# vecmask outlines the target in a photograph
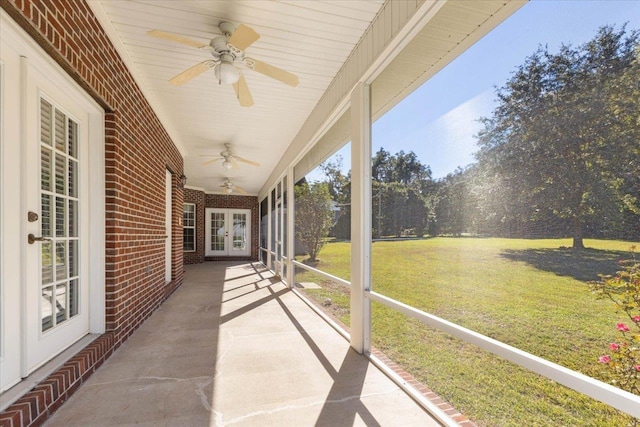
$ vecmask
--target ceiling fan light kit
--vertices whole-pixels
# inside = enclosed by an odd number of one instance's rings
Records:
[[[206,165],[214,163],[219,160],[223,160],[222,164],[223,168],[228,169],[238,169],[238,162],[245,163],[254,166],[259,167],[260,163],[250,160],[243,158],[232,153],[230,143],[225,143],[224,145],[225,149],[215,158],[211,160],[204,162],[203,165]]]
[[[224,84],[229,85],[236,83],[240,77],[240,73],[238,69],[234,67],[232,63],[228,61],[222,60],[220,64],[216,67],[214,71],[216,78],[220,84]]]
[[[240,105],[244,107],[253,106],[253,99],[245,79],[238,66],[264,75],[293,87],[297,86],[299,81],[296,75],[253,58],[245,57],[245,50],[260,38],[259,34],[243,23],[236,28],[233,24],[224,21],[219,23],[219,29],[223,35],[213,38],[208,45],[190,39],[177,34],[170,33],[159,30],[151,30],[146,33],[150,36],[167,40],[204,50],[208,50],[214,59],[206,60],[193,66],[170,79],[169,82],[174,85],[181,85],[213,67],[215,76],[219,84],[232,85]]]

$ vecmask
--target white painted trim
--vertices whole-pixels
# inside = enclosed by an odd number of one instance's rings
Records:
[[[20,161],[20,172],[26,170],[27,166],[27,150],[28,144],[24,122],[25,123],[27,119],[27,72],[28,66],[26,57],[22,56],[20,60],[20,122],[19,126],[20,130],[20,142],[21,146]],[[21,286],[21,331],[21,362],[20,371],[23,378],[28,376],[27,340],[28,332],[28,320],[26,307],[27,303],[27,286]],[[20,262],[21,268],[20,281],[21,285],[26,280],[27,274],[27,269],[26,242],[22,240],[20,248]],[[20,213],[24,213],[28,210],[26,197],[20,196]],[[20,236],[24,236],[28,234],[25,220],[19,220]],[[20,194],[23,195],[27,194],[27,186],[25,181],[20,174]]]
[[[272,194],[275,187],[274,187],[269,190],[267,200],[267,249],[267,267],[269,270],[273,270],[273,266],[271,265],[271,261],[273,248],[271,246],[273,229],[272,231]]]
[[[370,46],[365,46],[363,42],[369,33],[373,31],[379,20],[385,18],[396,19],[386,12],[386,8],[398,2],[394,0],[387,0],[342,67],[338,72],[318,103],[296,135],[258,194],[261,195],[277,181],[276,177],[290,165],[295,165],[317,142],[344,112],[352,92],[358,83],[370,83],[428,23],[436,12],[449,0],[431,0],[423,1],[405,22],[394,22],[401,26],[394,34],[390,34],[378,52],[362,52],[368,49],[375,49]],[[503,7],[481,26],[479,30],[470,35],[445,58],[434,73],[445,66],[496,26],[525,4],[529,0],[505,0]],[[430,77],[433,73],[424,76],[414,82],[398,96],[405,97]],[[387,109],[378,112],[378,117],[396,104],[390,103]],[[367,57],[370,61],[366,63],[363,57]]]
[[[352,166],[351,183],[351,295],[350,303],[351,335],[351,346],[359,353],[368,352],[370,348],[370,332],[371,322],[369,301],[363,294],[371,289],[371,141],[370,86],[360,82],[351,94],[351,162]]]
[[[595,399],[637,418],[640,417],[640,396],[638,396],[552,362],[473,331],[375,292],[370,291],[365,294],[369,300],[375,301],[420,321],[431,327],[435,328],[497,355],[501,358],[507,360]]]
[[[295,254],[295,190],[294,169],[291,164],[288,169],[287,190],[287,221],[284,223],[287,228],[287,251],[286,255],[287,259],[287,281],[290,288],[294,289],[295,279],[295,274],[293,265]]]
[[[5,190],[4,166],[3,159],[5,159],[4,122],[5,100],[6,100],[5,87],[5,72],[4,63],[0,57],[0,242],[2,242],[5,235],[5,217],[4,213],[5,199]],[[6,324],[5,311],[0,305],[0,368],[6,356],[6,341],[4,325]],[[0,244],[0,304],[5,300],[6,302],[4,288],[5,278],[3,272],[5,272],[3,244]],[[0,390],[3,388],[0,380]]]
[[[183,228],[193,228],[194,232],[194,250],[184,250],[184,238],[183,241],[183,253],[192,253],[197,251],[197,225],[198,221],[197,212],[197,204],[192,202],[183,202],[183,209],[182,218],[179,220]],[[193,206],[194,211],[194,225],[189,227],[185,226],[184,221],[184,205],[189,205]]]
[[[299,262],[293,259],[292,263],[293,265],[321,276],[335,282],[348,288],[352,287],[351,286],[351,282],[348,281],[323,271],[307,265]]]
[[[173,174],[169,169],[165,169],[165,245],[165,255],[164,253],[165,261],[165,284],[171,283],[172,277],[172,237],[173,239],[172,226],[173,213],[172,211],[173,201],[172,188]]]

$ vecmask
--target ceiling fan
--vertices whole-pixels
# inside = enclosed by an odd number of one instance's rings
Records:
[[[239,25],[237,29],[230,22],[222,21],[219,25],[222,35],[212,39],[208,45],[176,34],[158,30],[151,30],[146,33],[150,36],[160,38],[184,44],[193,47],[209,51],[214,59],[209,59],[195,65],[172,78],[169,82],[175,85],[181,85],[209,69],[214,68],[215,77],[220,84],[232,84],[241,106],[246,107],[253,105],[253,99],[243,74],[238,67],[242,67],[260,73],[294,87],[298,85],[298,77],[291,73],[253,58],[245,56],[245,50],[260,38],[259,34],[249,27],[243,24]]]
[[[244,189],[235,185],[231,182],[229,178],[225,178],[224,182],[223,183],[220,187],[222,187],[224,192],[228,193],[226,194],[231,194],[234,190],[242,194],[246,195],[248,193]]]
[[[223,160],[222,165],[225,169],[230,169],[232,168],[236,170],[238,169],[238,162],[240,162],[259,167],[260,163],[243,158],[236,155],[231,152],[231,143],[224,143],[225,149],[215,158],[211,160],[204,162],[203,165],[206,165],[214,163],[219,160]]]

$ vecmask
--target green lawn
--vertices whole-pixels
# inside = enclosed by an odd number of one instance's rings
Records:
[[[529,352],[594,377],[599,377],[602,366],[596,362],[616,336],[616,322],[624,319],[609,301],[598,300],[589,291],[587,280],[597,279],[598,273],[615,273],[617,260],[629,257],[631,242],[586,240],[587,251],[575,252],[564,248],[572,245],[569,239],[432,238],[434,239],[374,242],[372,250],[373,290]],[[547,426],[551,425],[584,426],[622,426],[630,422],[611,408],[540,377],[475,347],[427,327],[379,304],[372,306],[372,343],[481,426]],[[297,276],[297,281],[314,281],[322,284],[323,290],[307,291],[330,308],[338,318],[348,324],[348,292],[339,286],[304,273]],[[346,243],[329,243],[320,254],[317,268],[349,280],[350,244]]]

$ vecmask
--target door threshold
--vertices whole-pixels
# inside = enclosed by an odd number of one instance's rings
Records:
[[[45,379],[78,353],[102,334],[88,334],[76,342],[65,350],[33,372],[27,377],[12,387],[0,394],[0,412],[3,411]]]

